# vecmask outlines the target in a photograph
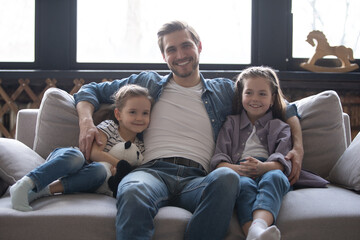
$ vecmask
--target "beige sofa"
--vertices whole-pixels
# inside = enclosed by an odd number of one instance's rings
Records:
[[[0,200],[0,239],[50,239],[54,240],[59,239],[115,239],[116,200],[108,196],[97,194],[85,194],[61,195],[39,199],[31,204],[33,212],[20,212],[12,209],[9,194],[6,188],[42,162],[55,147],[77,145],[79,131],[73,97],[61,90],[53,88],[45,93],[40,109],[30,110],[22,110],[18,113],[16,140],[0,138],[0,185],[2,190]],[[295,102],[301,117],[305,155],[302,167],[318,174],[332,182],[325,188],[308,188],[291,191],[285,196],[279,215],[277,224],[284,240],[337,239],[360,239],[360,196],[356,191],[360,191],[360,135],[350,144],[350,128],[348,115],[343,113],[338,95],[333,91],[327,91]],[[191,213],[183,209],[169,206],[161,208],[155,219],[155,239],[163,240],[176,239],[183,239],[184,230]],[[245,239],[234,215],[226,239]]]

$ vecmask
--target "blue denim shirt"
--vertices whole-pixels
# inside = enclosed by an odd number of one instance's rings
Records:
[[[93,82],[82,86],[78,93],[74,95],[76,105],[79,101],[89,101],[95,108],[97,111],[101,103],[113,103],[112,96],[120,87],[129,84],[136,84],[147,88],[151,96],[157,101],[161,95],[162,92],[165,85],[172,77],[172,72],[164,77],[153,71],[145,71],[138,74],[134,74],[127,78],[110,82],[97,83]],[[232,101],[234,93],[234,82],[229,79],[225,78],[205,79],[200,73],[201,80],[204,86],[204,91],[202,95],[202,99],[210,119],[213,128],[214,138],[216,141],[219,130],[226,118],[232,111]],[[287,108],[287,118],[297,115],[296,105],[292,104]]]
[[[146,71],[139,74],[134,74],[127,78],[110,82],[94,83],[90,83],[83,86],[81,88],[74,96],[76,104],[81,101],[89,101],[95,108],[97,111],[101,103],[113,103],[112,96],[120,87],[129,84],[136,84],[147,88],[151,96],[157,101],[161,95],[162,92],[165,85],[172,77],[172,73],[165,76],[162,76],[155,72],[151,71]],[[234,83],[232,80],[224,78],[206,79],[200,73],[201,80],[204,87],[204,91],[202,94],[202,99],[212,125],[214,135],[214,139],[216,139],[219,131],[227,115],[231,114],[232,108],[232,101],[234,93]]]

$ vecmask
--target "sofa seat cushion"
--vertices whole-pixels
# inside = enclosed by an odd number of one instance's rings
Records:
[[[12,209],[9,197],[0,198],[0,228],[1,236],[5,239],[28,239],[30,235],[32,239],[105,239],[115,239],[115,233],[116,199],[107,196],[98,194],[75,194],[71,195],[62,195],[39,199],[31,204],[35,211],[27,212],[20,212]],[[330,184],[328,188],[316,188],[296,190],[288,193],[284,198],[277,223],[282,235],[282,240],[325,239],[357,239],[360,234],[360,204],[360,195],[355,192]],[[155,227],[154,239],[161,240],[173,239],[174,240],[183,239],[183,234],[189,219],[191,218],[191,213],[183,209],[169,206],[160,209],[154,221]],[[235,215],[233,215],[226,240],[245,239]]]
[[[71,195],[60,195],[52,197],[47,197],[36,200],[31,205],[34,210],[30,212],[23,212],[12,209],[9,195],[0,199],[0,225],[1,239],[50,239],[54,240],[73,239],[95,240],[102,239],[115,239],[115,216],[116,214],[115,199],[104,195],[96,194],[73,194]]]
[[[283,240],[292,239],[290,240],[319,239],[357,239],[360,235],[360,204],[360,195],[355,192],[330,184],[327,188],[312,188],[296,190],[290,192],[284,197],[277,222],[277,225],[281,232]]]
[[[1,237],[5,239],[28,239],[30,235],[32,239],[50,239],[54,240],[73,239],[96,240],[100,239],[107,240],[111,240],[115,239],[116,199],[104,195],[98,194],[78,194],[60,195],[38,199],[31,204],[34,210],[29,212],[23,212],[12,209],[9,195],[0,198],[0,229]],[[192,214],[186,210],[176,207],[168,206],[160,209],[154,220],[155,230],[153,239],[162,240],[182,240],[188,222]],[[234,214],[229,227],[229,232],[226,240],[243,239],[243,234],[237,220]]]

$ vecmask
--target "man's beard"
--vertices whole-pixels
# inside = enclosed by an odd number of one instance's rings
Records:
[[[179,77],[184,78],[191,76],[192,73],[198,68],[199,64],[199,60],[197,60],[197,62],[196,60],[192,66],[192,70],[188,72],[182,74],[180,73],[174,68],[169,64],[168,65],[169,69],[173,72],[173,74]]]

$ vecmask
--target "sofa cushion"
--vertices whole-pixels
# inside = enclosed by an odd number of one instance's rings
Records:
[[[360,191],[360,132],[358,134],[337,162],[331,171],[329,176],[329,180],[334,183],[339,184],[353,190]]]
[[[327,178],[331,169],[332,169],[336,162],[346,149],[346,142],[345,131],[343,122],[342,109],[340,99],[335,91],[324,91],[324,92],[299,100],[295,102],[301,117],[300,123],[302,128],[304,149],[303,168],[319,175],[324,178]]]
[[[316,239],[359,239],[360,233],[360,209],[359,204],[360,198],[359,194],[341,187],[330,184],[327,188],[307,188],[288,192],[284,197],[276,224],[281,232],[281,239],[301,240]]]
[[[73,96],[64,91],[57,88],[49,88],[45,93],[42,100],[37,118],[36,129],[35,128],[34,150],[45,159],[56,147],[61,147],[78,146],[79,127],[78,122],[78,117]]]
[[[44,163],[44,159],[40,156],[37,153],[21,142],[17,140],[5,138],[0,138],[0,178],[8,184],[11,185],[35,168],[43,163]]]
[[[2,179],[0,177],[0,197],[3,196],[7,189],[8,189],[9,185],[9,184]]]
[[[79,130],[78,116],[73,96],[68,93],[67,92],[57,88],[49,88],[44,95],[38,113],[35,134],[34,145],[33,149],[41,156],[45,159],[56,147],[61,147],[78,146]],[[107,119],[112,116],[113,108],[110,104],[102,104],[100,108],[93,116],[95,124],[99,124],[102,120]]]
[[[73,239],[84,239],[88,240],[109,239],[115,239],[116,199],[100,194],[79,194],[67,194],[41,198],[31,203],[33,211],[27,212],[23,212],[12,209],[11,204],[10,197],[7,196],[0,199],[0,233],[1,239],[50,239],[54,240]]]
[[[116,201],[114,198],[101,194],[80,193],[76,194],[66,194],[40,198],[30,204],[35,211],[23,212],[12,209],[9,195],[0,199],[0,231],[2,239],[28,239],[31,232],[31,239],[50,239],[54,240],[71,239],[84,239],[88,240],[109,239],[115,239]],[[153,239],[164,240],[180,240],[184,239],[184,233],[188,223],[192,215],[189,211],[181,208],[171,206],[167,206],[159,209],[154,221],[155,230]],[[235,214],[232,217],[227,236],[224,240],[245,239]],[[16,232],[20,225],[22,230]],[[41,226],[41,231],[35,230]]]
[[[302,169],[300,173],[300,175],[298,181],[293,185],[294,189],[307,188],[311,187],[318,188],[322,188],[326,187],[329,182],[316,174],[313,173]]]
[[[304,151],[303,168],[319,175],[324,178],[328,177],[330,171],[346,148],[346,142],[341,103],[336,91],[325,91],[323,92],[294,102],[301,117],[300,121],[303,134]],[[45,93],[39,111],[35,133],[34,149],[38,154],[44,158],[54,149],[57,147],[78,146],[79,129],[77,112],[75,106],[74,98],[65,91],[55,88],[50,88]],[[97,122],[100,122],[101,118],[95,116],[103,111],[99,111],[94,114],[94,119],[98,119]]]

